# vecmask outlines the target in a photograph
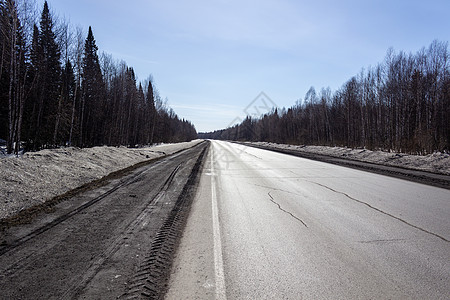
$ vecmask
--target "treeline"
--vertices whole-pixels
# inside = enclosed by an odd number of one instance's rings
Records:
[[[389,50],[384,61],[376,66],[362,71],[356,76],[347,81],[340,89],[333,93],[329,89],[321,89],[318,94],[313,87],[307,93],[303,101],[299,101],[289,109],[276,109],[258,119],[248,117],[240,124],[226,129],[198,135],[202,138],[233,140],[262,141],[281,143],[357,147],[421,154],[431,153],[435,151],[450,151],[450,83],[448,42],[434,41],[428,48],[424,48],[415,54],[399,53]]]
[[[0,0],[0,138],[7,140],[7,153],[18,153],[20,145],[24,144],[26,150],[36,150],[67,145],[86,147],[98,145],[122,145],[131,146],[144,145],[159,142],[177,142],[195,139],[197,135],[195,128],[189,121],[179,119],[175,113],[164,104],[150,79],[137,84],[133,68],[129,67],[123,62],[116,62],[111,56],[104,54],[99,57],[93,33],[90,26],[85,39],[81,28],[72,31],[70,25],[61,21],[55,22],[45,1],[40,17],[31,1]]]

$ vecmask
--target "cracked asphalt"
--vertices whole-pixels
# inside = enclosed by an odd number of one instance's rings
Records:
[[[212,141],[184,234],[174,260],[167,299],[450,299],[450,190],[430,186],[330,164],[220,141]]]

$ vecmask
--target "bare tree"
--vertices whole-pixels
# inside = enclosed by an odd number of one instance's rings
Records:
[[[26,92],[26,83],[27,73],[26,58],[27,52],[23,30],[21,23],[19,19],[17,5],[13,0],[8,0],[1,4],[1,12],[2,58],[0,77],[2,79],[4,67],[8,66],[8,72],[7,76],[9,81],[8,90],[8,125],[7,152],[12,154],[13,150],[16,154],[19,152],[21,137],[23,115]]]

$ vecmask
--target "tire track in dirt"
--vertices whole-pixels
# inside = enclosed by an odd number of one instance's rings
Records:
[[[187,217],[191,197],[196,187],[196,180],[208,143],[202,143],[193,148],[159,160],[148,166],[131,172],[127,177],[114,180],[102,188],[89,192],[88,195],[98,194],[79,206],[30,231],[31,225],[26,225],[27,234],[20,236],[16,234],[9,237],[0,249],[0,285],[5,286],[4,295],[11,298],[30,297],[45,298],[49,296],[63,298],[83,297],[88,294],[94,297],[117,297],[126,293],[129,289],[127,284],[135,277],[137,261],[139,266],[150,260],[150,256],[160,243],[164,243],[159,261],[166,259],[165,264],[171,264],[171,250],[179,243],[172,237],[182,233],[184,221],[179,221]],[[121,282],[107,296],[104,292],[109,290],[105,283],[105,268],[118,270]],[[61,210],[61,205],[69,205],[73,201],[66,201],[55,206],[57,211],[50,215],[43,215],[44,220]],[[130,256],[117,260],[116,256],[124,255]],[[17,230],[14,226],[4,232]],[[43,221],[33,220],[40,225]],[[164,282],[164,276],[157,282]],[[97,284],[102,281],[101,289]],[[166,231],[172,232],[165,236]]]

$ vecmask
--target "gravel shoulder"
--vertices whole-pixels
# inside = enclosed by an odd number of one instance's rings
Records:
[[[96,147],[83,149],[71,147],[34,152],[30,152],[18,157],[8,157],[0,159],[0,220],[10,217],[28,208],[42,204],[57,196],[82,186],[93,181],[98,180],[110,174],[134,165],[160,158],[194,146],[203,140],[195,140],[190,142],[171,144],[163,144],[151,147],[141,148],[111,147]]]

